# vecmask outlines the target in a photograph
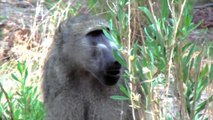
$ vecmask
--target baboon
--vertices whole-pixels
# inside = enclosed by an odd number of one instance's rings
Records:
[[[112,44],[104,34],[103,29],[109,30],[108,23],[99,16],[82,15],[72,18],[70,18],[61,23],[59,27],[56,31],[54,39],[49,51],[44,67],[43,82],[44,102],[47,112],[47,120],[132,120],[131,111],[129,107],[128,101],[120,101],[111,99],[110,96],[115,95],[122,95],[122,94],[117,84],[123,84],[123,80],[119,80],[121,75],[121,70],[122,66],[115,59],[113,55],[113,49],[117,48]]]

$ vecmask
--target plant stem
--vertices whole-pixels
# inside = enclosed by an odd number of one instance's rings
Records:
[[[197,74],[196,72],[196,67],[195,70],[195,83],[194,87],[193,100],[191,110],[190,119],[194,119],[195,115],[195,109],[196,97],[197,93],[198,83],[199,81],[198,80],[201,66],[201,62],[200,61],[197,69],[198,69]],[[200,53],[200,55],[202,55],[204,50],[204,49],[203,47]],[[198,57],[197,58],[198,60]],[[202,62],[202,59],[201,60]]]
[[[0,87],[5,96],[10,110],[10,114],[11,120],[14,120],[13,111],[12,106],[7,93],[4,89],[1,83],[0,82]]]
[[[132,114],[133,120],[136,120],[135,116],[135,112],[134,105],[135,107],[133,97],[134,92],[133,87],[133,82],[134,84],[131,74],[132,65],[131,62],[131,31],[132,33],[131,28],[131,24],[130,26],[131,18],[131,2],[132,1],[128,0],[128,69],[130,74],[129,79],[130,79],[130,83],[131,95],[130,94],[132,109]]]

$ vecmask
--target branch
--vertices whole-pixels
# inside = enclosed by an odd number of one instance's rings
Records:
[[[5,96],[10,110],[10,114],[11,120],[14,120],[13,111],[12,106],[7,93],[4,89],[1,83],[0,82],[0,87],[2,91]]]

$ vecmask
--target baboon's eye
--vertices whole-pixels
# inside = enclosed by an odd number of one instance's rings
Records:
[[[86,35],[90,36],[94,36],[93,37],[99,36],[103,34],[103,31],[101,30],[95,30],[90,32]]]
[[[104,33],[102,29],[96,29],[98,30],[94,30],[88,33],[87,32],[87,36],[91,36],[96,37],[102,35],[104,35]],[[110,30],[109,28],[104,28],[104,31],[105,29],[108,33]]]

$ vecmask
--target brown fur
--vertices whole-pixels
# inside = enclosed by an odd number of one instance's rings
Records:
[[[101,52],[97,47],[91,46],[88,39],[87,34],[92,31],[102,29],[108,27],[108,24],[102,19],[96,16],[83,15],[70,19],[68,19],[62,23],[56,32],[55,37],[50,50],[45,64],[43,78],[44,78],[43,82],[44,102],[46,107],[47,113],[47,120],[132,120],[131,111],[127,101],[112,100],[109,96],[116,95],[123,95],[118,87],[118,84],[123,84],[122,80],[118,80],[117,84],[111,85],[106,85],[101,82],[102,74],[98,74],[100,69],[99,65],[103,65],[95,62],[99,59]],[[106,49],[107,53],[111,56],[112,52]],[[92,51],[95,51],[93,56],[91,54]],[[105,60],[109,58],[107,58],[100,59],[101,60]],[[90,69],[85,69],[88,65]],[[93,57],[97,57],[94,61]]]

